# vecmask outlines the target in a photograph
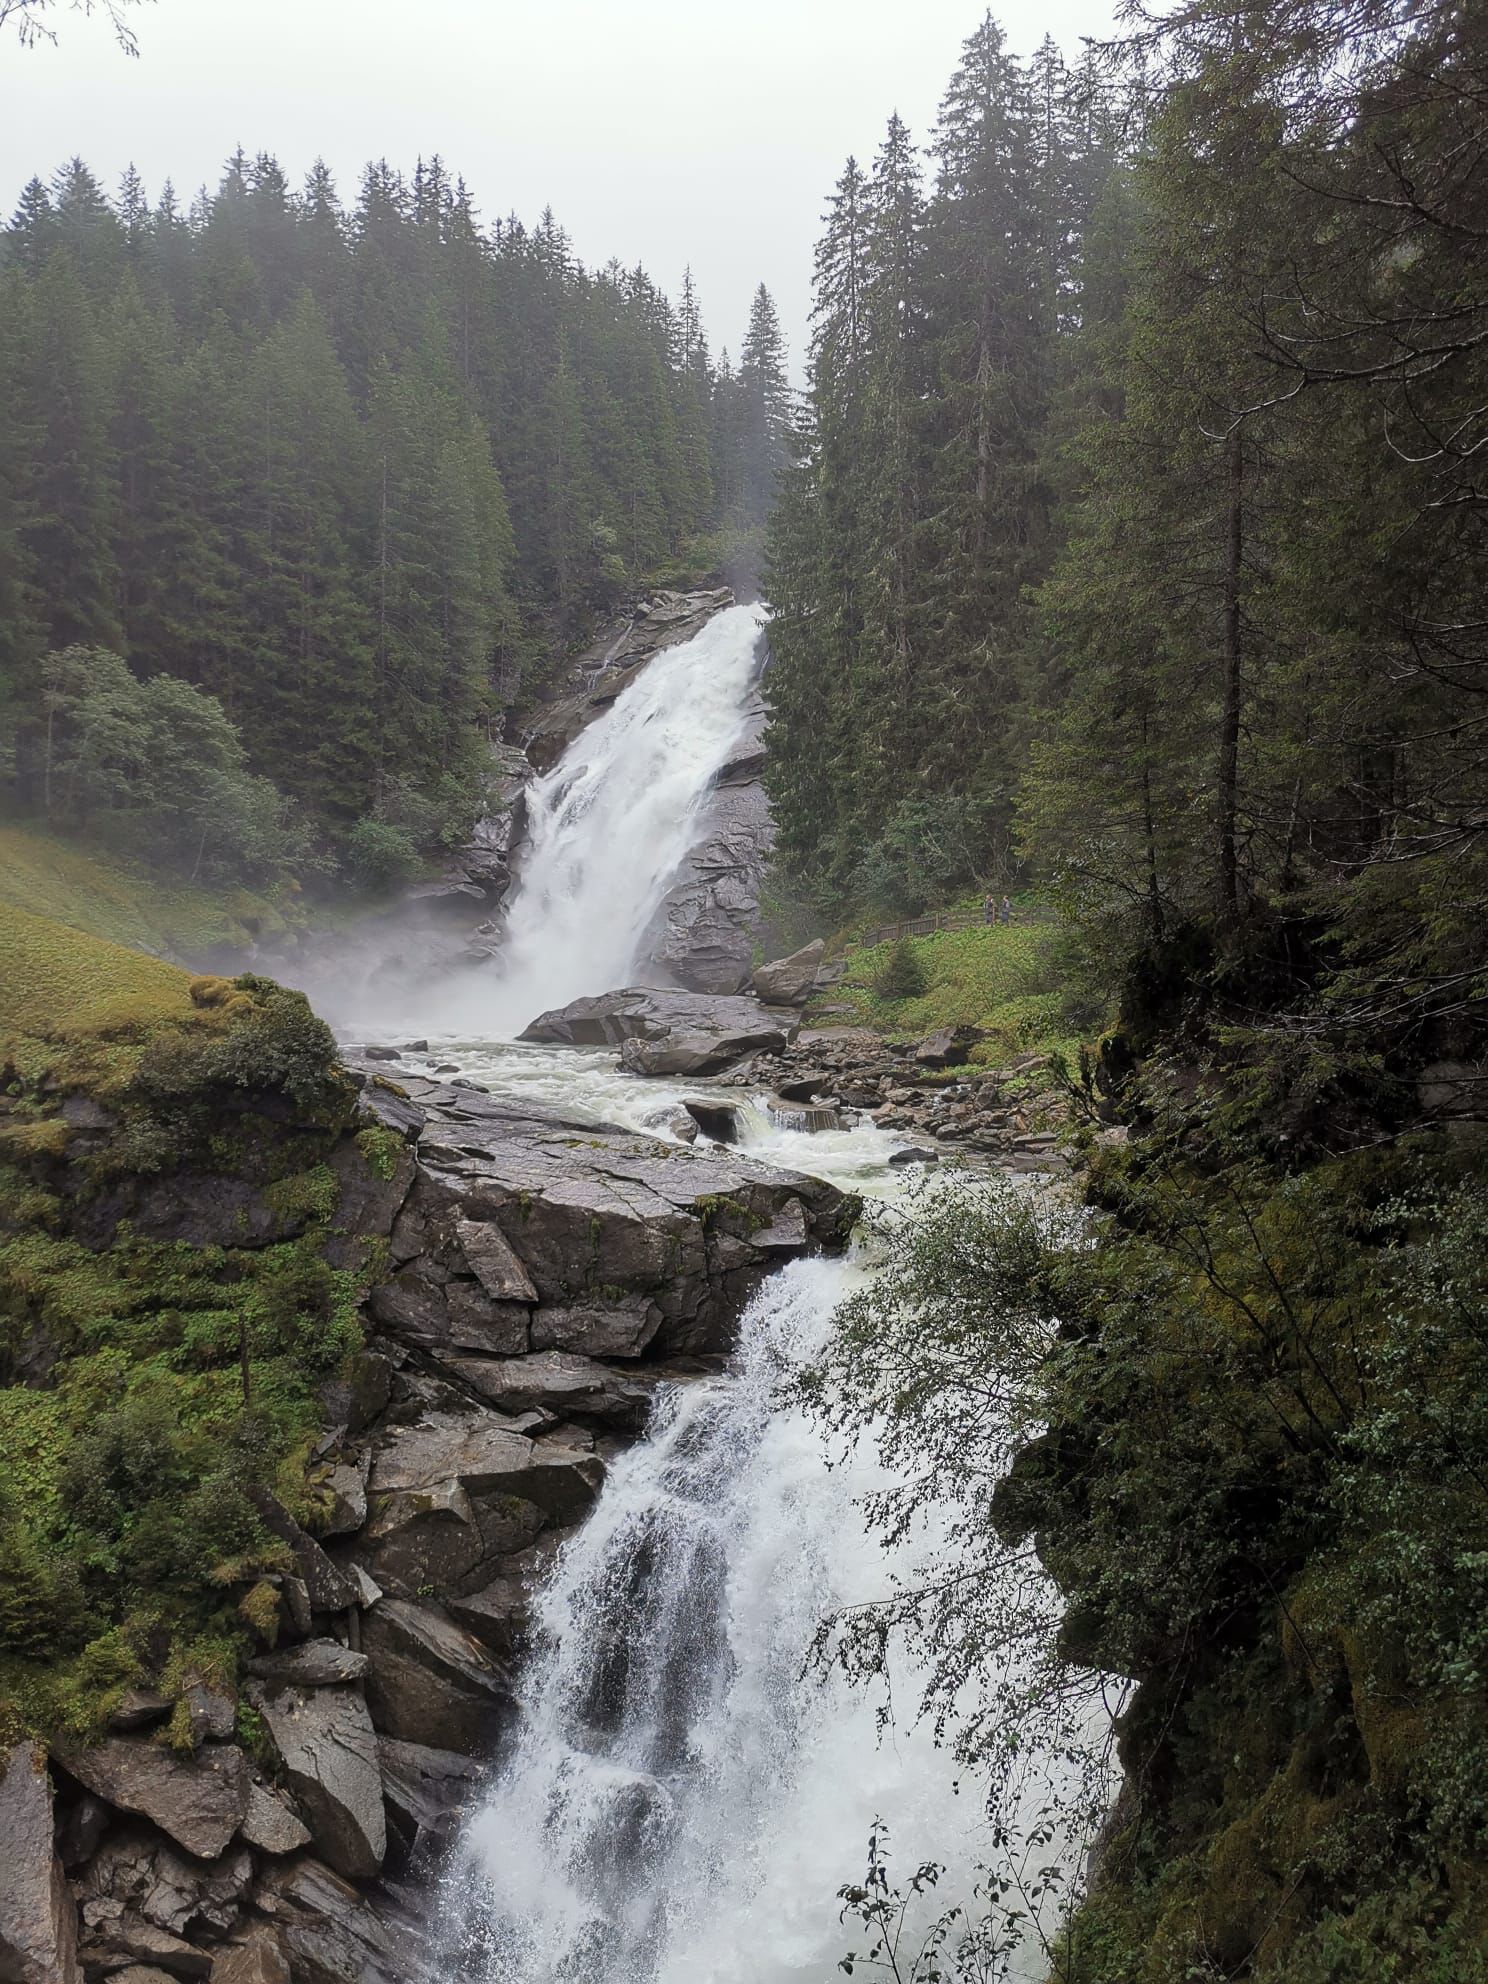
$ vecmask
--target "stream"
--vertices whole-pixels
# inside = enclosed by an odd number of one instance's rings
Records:
[[[826,1984],[855,1935],[839,1921],[838,1887],[861,1877],[874,1818],[890,1820],[902,1868],[931,1856],[947,1865],[934,1907],[967,1900],[989,1847],[979,1799],[959,1794],[952,1759],[912,1717],[880,1732],[875,1701],[807,1661],[814,1631],[827,1612],[886,1593],[892,1576],[914,1576],[916,1545],[890,1559],[865,1527],[859,1499],[885,1479],[873,1450],[829,1455],[817,1430],[777,1399],[782,1372],[821,1344],[838,1302],[872,1263],[860,1247],[843,1259],[802,1258],[776,1272],[748,1306],[730,1370],[662,1393],[645,1437],[614,1461],[594,1514],[561,1551],[537,1600],[517,1725],[502,1764],[442,1883],[435,1927],[443,1969],[482,1984]],[[696,835],[698,813],[737,736],[760,668],[760,615],[736,608],[651,663],[529,792],[529,841],[499,956],[479,975],[428,987],[414,1011],[343,1014],[347,1035],[416,1033],[429,1047],[406,1063],[416,1073],[451,1063],[484,1088],[661,1136],[668,1105],[708,1089],[706,1080],[645,1080],[620,1071],[614,1052],[527,1045],[514,1037],[537,1013],[580,995],[643,981],[657,907]],[[778,1126],[761,1095],[722,1090],[741,1109],[740,1144],[753,1155],[882,1200],[908,1189],[887,1161],[895,1142],[871,1123],[811,1134]]]

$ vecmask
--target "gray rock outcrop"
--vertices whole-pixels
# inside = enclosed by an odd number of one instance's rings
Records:
[[[77,1910],[53,1844],[53,1797],[43,1749],[25,1740],[0,1757],[0,1941],[0,1975],[10,1984],[78,1984],[81,1974],[77,1960]]]
[[[400,1741],[435,1748],[456,1748],[471,1757],[489,1755],[512,1707],[510,1679],[480,1642],[442,1613],[404,1600],[387,1599],[368,1615],[363,1639],[371,1660],[367,1683],[368,1700],[380,1730]]]
[[[620,1046],[623,1065],[635,1073],[700,1075],[722,1071],[754,1053],[781,1053],[793,1038],[800,1022],[796,1013],[764,1006],[750,997],[712,995],[664,988],[632,987],[580,999],[539,1016],[523,1030],[522,1039],[571,1046]]]
[[[141,1737],[115,1737],[88,1748],[65,1753],[63,1761],[72,1776],[114,1808],[146,1817],[191,1854],[212,1859],[225,1849],[245,1817],[249,1779],[243,1752],[233,1744],[206,1744],[195,1757],[183,1758],[157,1742]]]
[[[373,1724],[359,1689],[344,1684],[301,1688],[252,1683],[249,1690],[287,1783],[304,1813],[319,1851],[336,1871],[352,1877],[371,1877],[379,1871],[387,1848],[381,1779]]]
[[[754,971],[750,988],[763,1000],[772,1004],[793,1006],[804,1005],[814,987],[825,950],[825,940],[820,938],[786,957],[763,964]]]
[[[659,908],[648,954],[682,985],[699,991],[721,994],[740,993],[749,982],[754,948],[762,929],[761,888],[774,845],[774,828],[763,779],[767,709],[758,688],[747,711],[745,727],[698,816],[698,836]]]

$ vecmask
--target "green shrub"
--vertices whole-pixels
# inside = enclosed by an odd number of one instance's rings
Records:
[[[412,834],[405,828],[377,818],[365,817],[357,822],[346,839],[344,857],[347,870],[359,885],[374,891],[390,891],[412,880],[422,868],[419,851]]]
[[[900,937],[890,950],[888,957],[877,973],[874,982],[874,991],[879,998],[890,1001],[919,998],[927,991],[928,983],[924,969],[913,945],[906,937]]]

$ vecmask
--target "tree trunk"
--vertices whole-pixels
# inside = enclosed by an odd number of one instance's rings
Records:
[[[1229,438],[1223,607],[1222,692],[1218,784],[1218,818],[1220,901],[1222,914],[1227,923],[1238,919],[1240,901],[1237,848],[1238,760],[1241,711],[1241,648],[1240,597],[1243,536],[1242,529],[1243,463],[1241,428],[1237,425]]]

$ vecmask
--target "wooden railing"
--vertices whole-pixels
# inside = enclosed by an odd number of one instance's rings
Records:
[[[864,947],[870,948],[887,941],[897,941],[901,938],[930,935],[942,931],[957,931],[978,926],[989,920],[982,914],[940,912],[918,918],[879,927],[866,932],[860,941]]]

